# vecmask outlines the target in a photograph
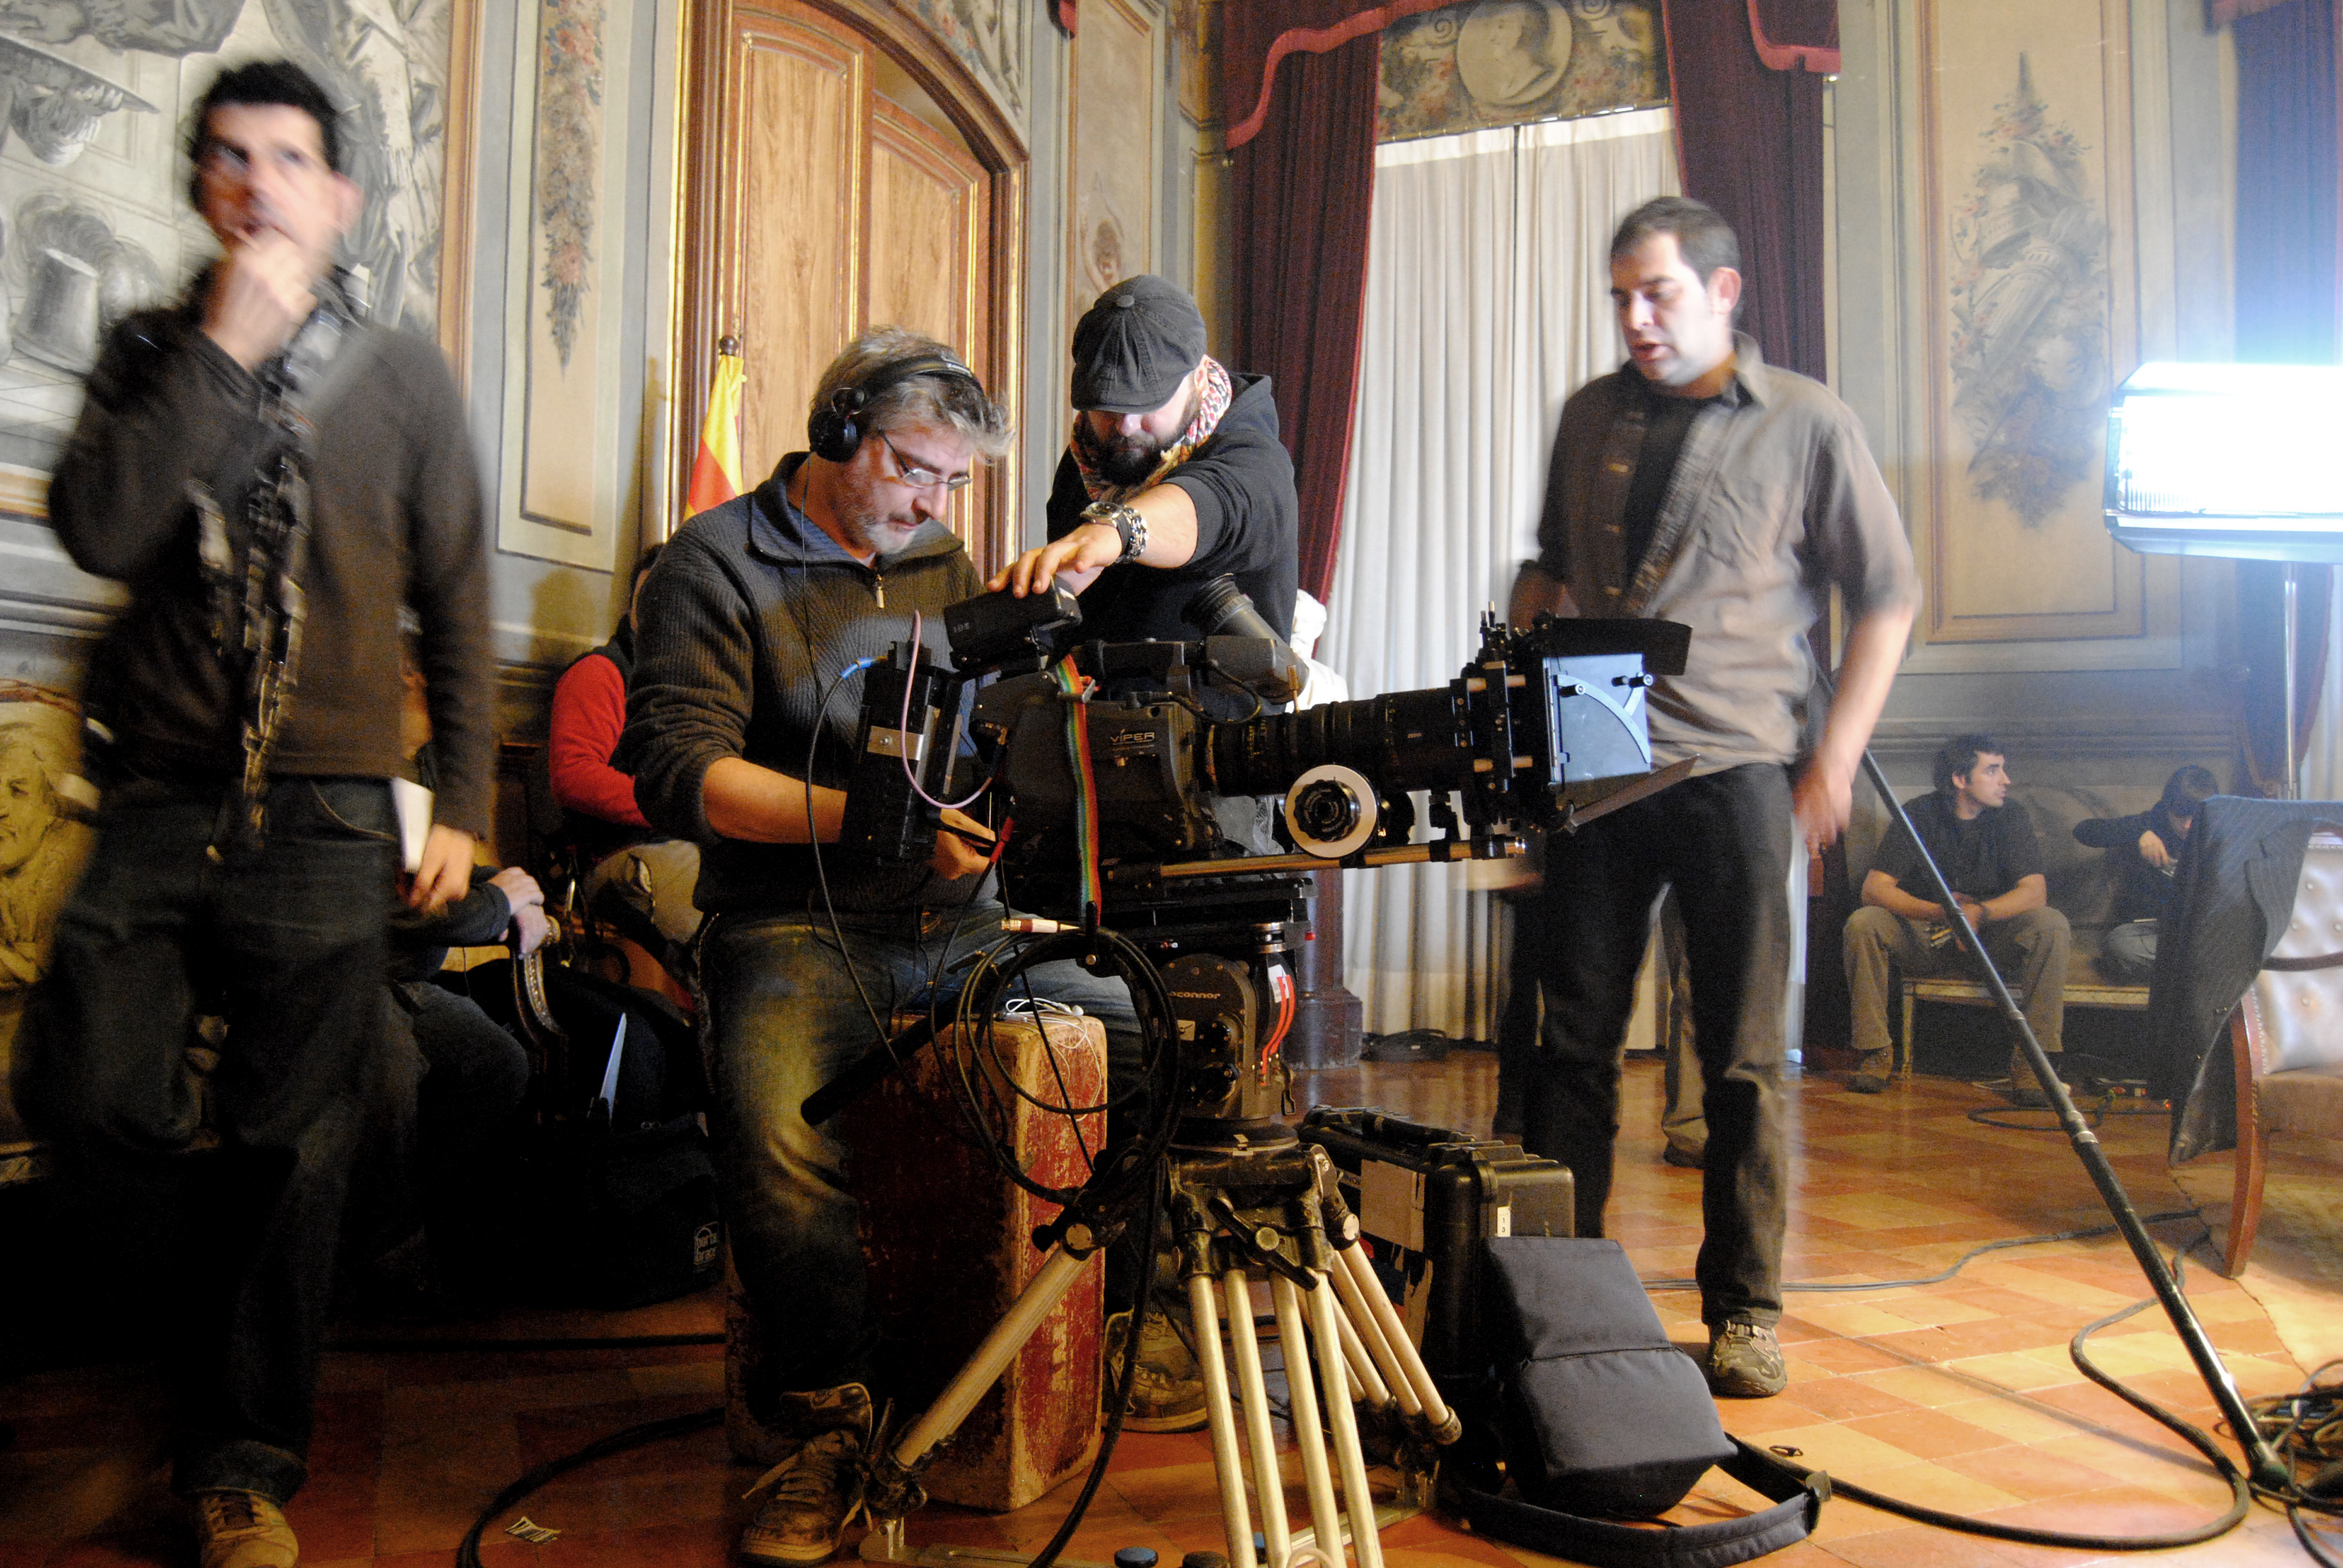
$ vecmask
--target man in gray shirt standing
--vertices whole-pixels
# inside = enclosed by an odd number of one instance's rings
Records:
[[[1790,875],[1795,846],[1825,847],[1849,820],[1854,777],[1901,657],[1918,597],[1909,544],[1853,412],[1815,381],[1765,364],[1753,339],[1732,330],[1741,284],[1735,235],[1705,205],[1668,196],[1630,213],[1611,244],[1612,292],[1631,363],[1574,393],[1563,410],[1539,530],[1540,555],[1515,583],[1511,617],[1519,625],[1539,613],[1667,618],[1693,628],[1688,668],[1649,689],[1654,762],[1698,759],[1691,779],[1548,844],[1542,901],[1544,1022],[1536,1050],[1504,1063],[1520,1100],[1523,1145],[1574,1171],[1578,1234],[1599,1235],[1610,1183],[1623,1043],[1654,900],[1669,886],[1682,900],[1708,1132],[1704,1177],[1704,1240],[1695,1266],[1710,1341],[1704,1370],[1716,1393],[1753,1398],[1779,1393],[1787,1379],[1777,1341],[1786,1162],[1780,1085],[1793,932]],[[1805,639],[1835,585],[1845,597],[1848,630],[1838,694],[1816,747],[1802,754],[1800,717],[1815,677]]]

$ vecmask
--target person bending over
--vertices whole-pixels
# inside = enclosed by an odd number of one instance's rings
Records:
[[[858,665],[910,638],[917,611],[931,648],[943,656],[942,610],[983,587],[943,516],[978,462],[1002,455],[1011,439],[1005,414],[949,348],[899,328],[882,327],[849,345],[823,372],[809,410],[810,451],[789,454],[750,492],[691,519],[668,546],[645,583],[628,722],[617,757],[652,826],[702,846],[700,982],[714,1103],[711,1132],[735,1261],[766,1351],[749,1377],[748,1422],[728,1427],[743,1459],[790,1464],[741,1539],[743,1556],[780,1564],[819,1562],[834,1552],[856,1491],[857,1459],[872,1436],[874,1380],[885,1376],[839,1132],[801,1118],[801,1101],[877,1043],[856,980],[884,1007],[925,1006],[926,987],[960,958],[999,941],[1000,907],[985,898],[990,835],[960,812],[947,812],[928,862],[896,868],[828,857],[826,890],[809,844],[839,838],[862,694]],[[1061,962],[1033,970],[1034,990],[1102,1016],[1135,1060],[1134,1018],[1125,989]]]
[[[2091,848],[2107,849],[2116,859],[2119,881],[2114,910],[2117,924],[2107,932],[2100,965],[2109,978],[2122,983],[2146,983],[2152,974],[2157,952],[2158,922],[2171,900],[2177,869],[2202,802],[2219,792],[2215,776],[2204,767],[2189,765],[2177,769],[2168,778],[2158,801],[2146,812],[2113,819],[2090,819],[2074,827],[2075,839]]]

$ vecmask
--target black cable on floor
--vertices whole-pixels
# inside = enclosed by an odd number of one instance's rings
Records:
[[[2305,1463],[2320,1467],[2308,1483],[2298,1481],[2284,1503],[2290,1525],[2307,1553],[2323,1568],[2343,1568],[2343,1558],[2316,1533],[2306,1514],[2343,1517],[2343,1383],[2319,1384],[2319,1376],[2342,1365],[2343,1361],[2330,1361],[2313,1370],[2295,1393],[2249,1401],[2249,1409],[2273,1445],[2299,1470]]]
[[[2090,1360],[2084,1346],[2091,1334],[2157,1304],[2152,1296],[2124,1307],[2085,1326],[2069,1340],[2069,1356],[2085,1376],[2183,1438],[2207,1459],[2232,1488],[2232,1505],[2219,1519],[2187,1531],[2135,1537],[2072,1533],[2007,1524],[1952,1513],[1901,1500],[1832,1475],[1829,1484],[1833,1493],[1921,1523],[1955,1532],[2033,1544],[2098,1551],[2154,1551],[2201,1543],[2232,1531],[2251,1511],[2255,1491],[2211,1435],[2123,1385]],[[2173,1271],[2177,1281],[2181,1256],[2176,1251]]]
[[[2116,1233],[2118,1227],[2107,1225],[2077,1230],[2036,1234],[1986,1242],[1972,1249],[1936,1275],[1903,1280],[1850,1282],[1787,1282],[1779,1287],[1785,1292],[1845,1293],[1928,1285],[1950,1281],[1976,1258],[1992,1251],[2057,1241],[2097,1238]],[[1680,1292],[1698,1289],[1698,1281],[1687,1278],[1639,1281],[1647,1292]],[[2141,1223],[2152,1224],[2200,1217],[2197,1208],[2147,1215]]]
[[[719,1425],[724,1417],[721,1405],[681,1415],[639,1423],[598,1440],[575,1452],[532,1469],[504,1489],[477,1519],[456,1551],[456,1568],[483,1568],[478,1548],[483,1536],[499,1516],[559,1476],[606,1456],[672,1437],[688,1434]]]

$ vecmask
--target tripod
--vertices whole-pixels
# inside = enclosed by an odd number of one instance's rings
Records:
[[[1250,1475],[1269,1568],[1284,1568],[1297,1547],[1314,1543],[1339,1568],[1346,1515],[1335,1498],[1337,1472],[1360,1568],[1383,1568],[1354,1400],[1395,1432],[1403,1503],[1412,1511],[1428,1503],[1438,1449],[1462,1433],[1359,1245],[1360,1225],[1341,1198],[1332,1162],[1281,1121],[1290,1075],[1278,1049],[1292,1013],[1284,1000],[1289,919],[1147,931],[1150,960],[1179,953],[1161,967],[1181,1048],[1178,1116],[1156,1183],[1177,1247],[1192,1337],[1204,1382],[1207,1420],[1231,1568],[1262,1568],[1245,1487]],[[1076,1282],[1093,1257],[1130,1225],[1127,1198],[1104,1197],[1114,1161],[1102,1156],[1089,1183],[1039,1237],[1049,1243],[1042,1267],[928,1410],[870,1459],[865,1501],[874,1524],[861,1552],[870,1561],[919,1561],[905,1541],[904,1520],[926,1500],[919,1478],[928,1458],[960,1424]],[[1288,1517],[1251,1295],[1256,1278],[1268,1283],[1312,1524],[1297,1533]],[[808,1104],[809,1121],[834,1107],[833,1090],[868,1076],[851,1071]],[[887,1060],[933,1034],[923,1025],[891,1042]],[[1125,1352],[1136,1355],[1136,1320]]]

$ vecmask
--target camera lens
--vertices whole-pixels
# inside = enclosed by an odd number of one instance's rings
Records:
[[[1296,792],[1291,808],[1294,824],[1318,841],[1335,842],[1346,837],[1360,821],[1360,805],[1350,790],[1335,780],[1329,779],[1314,781]]]

